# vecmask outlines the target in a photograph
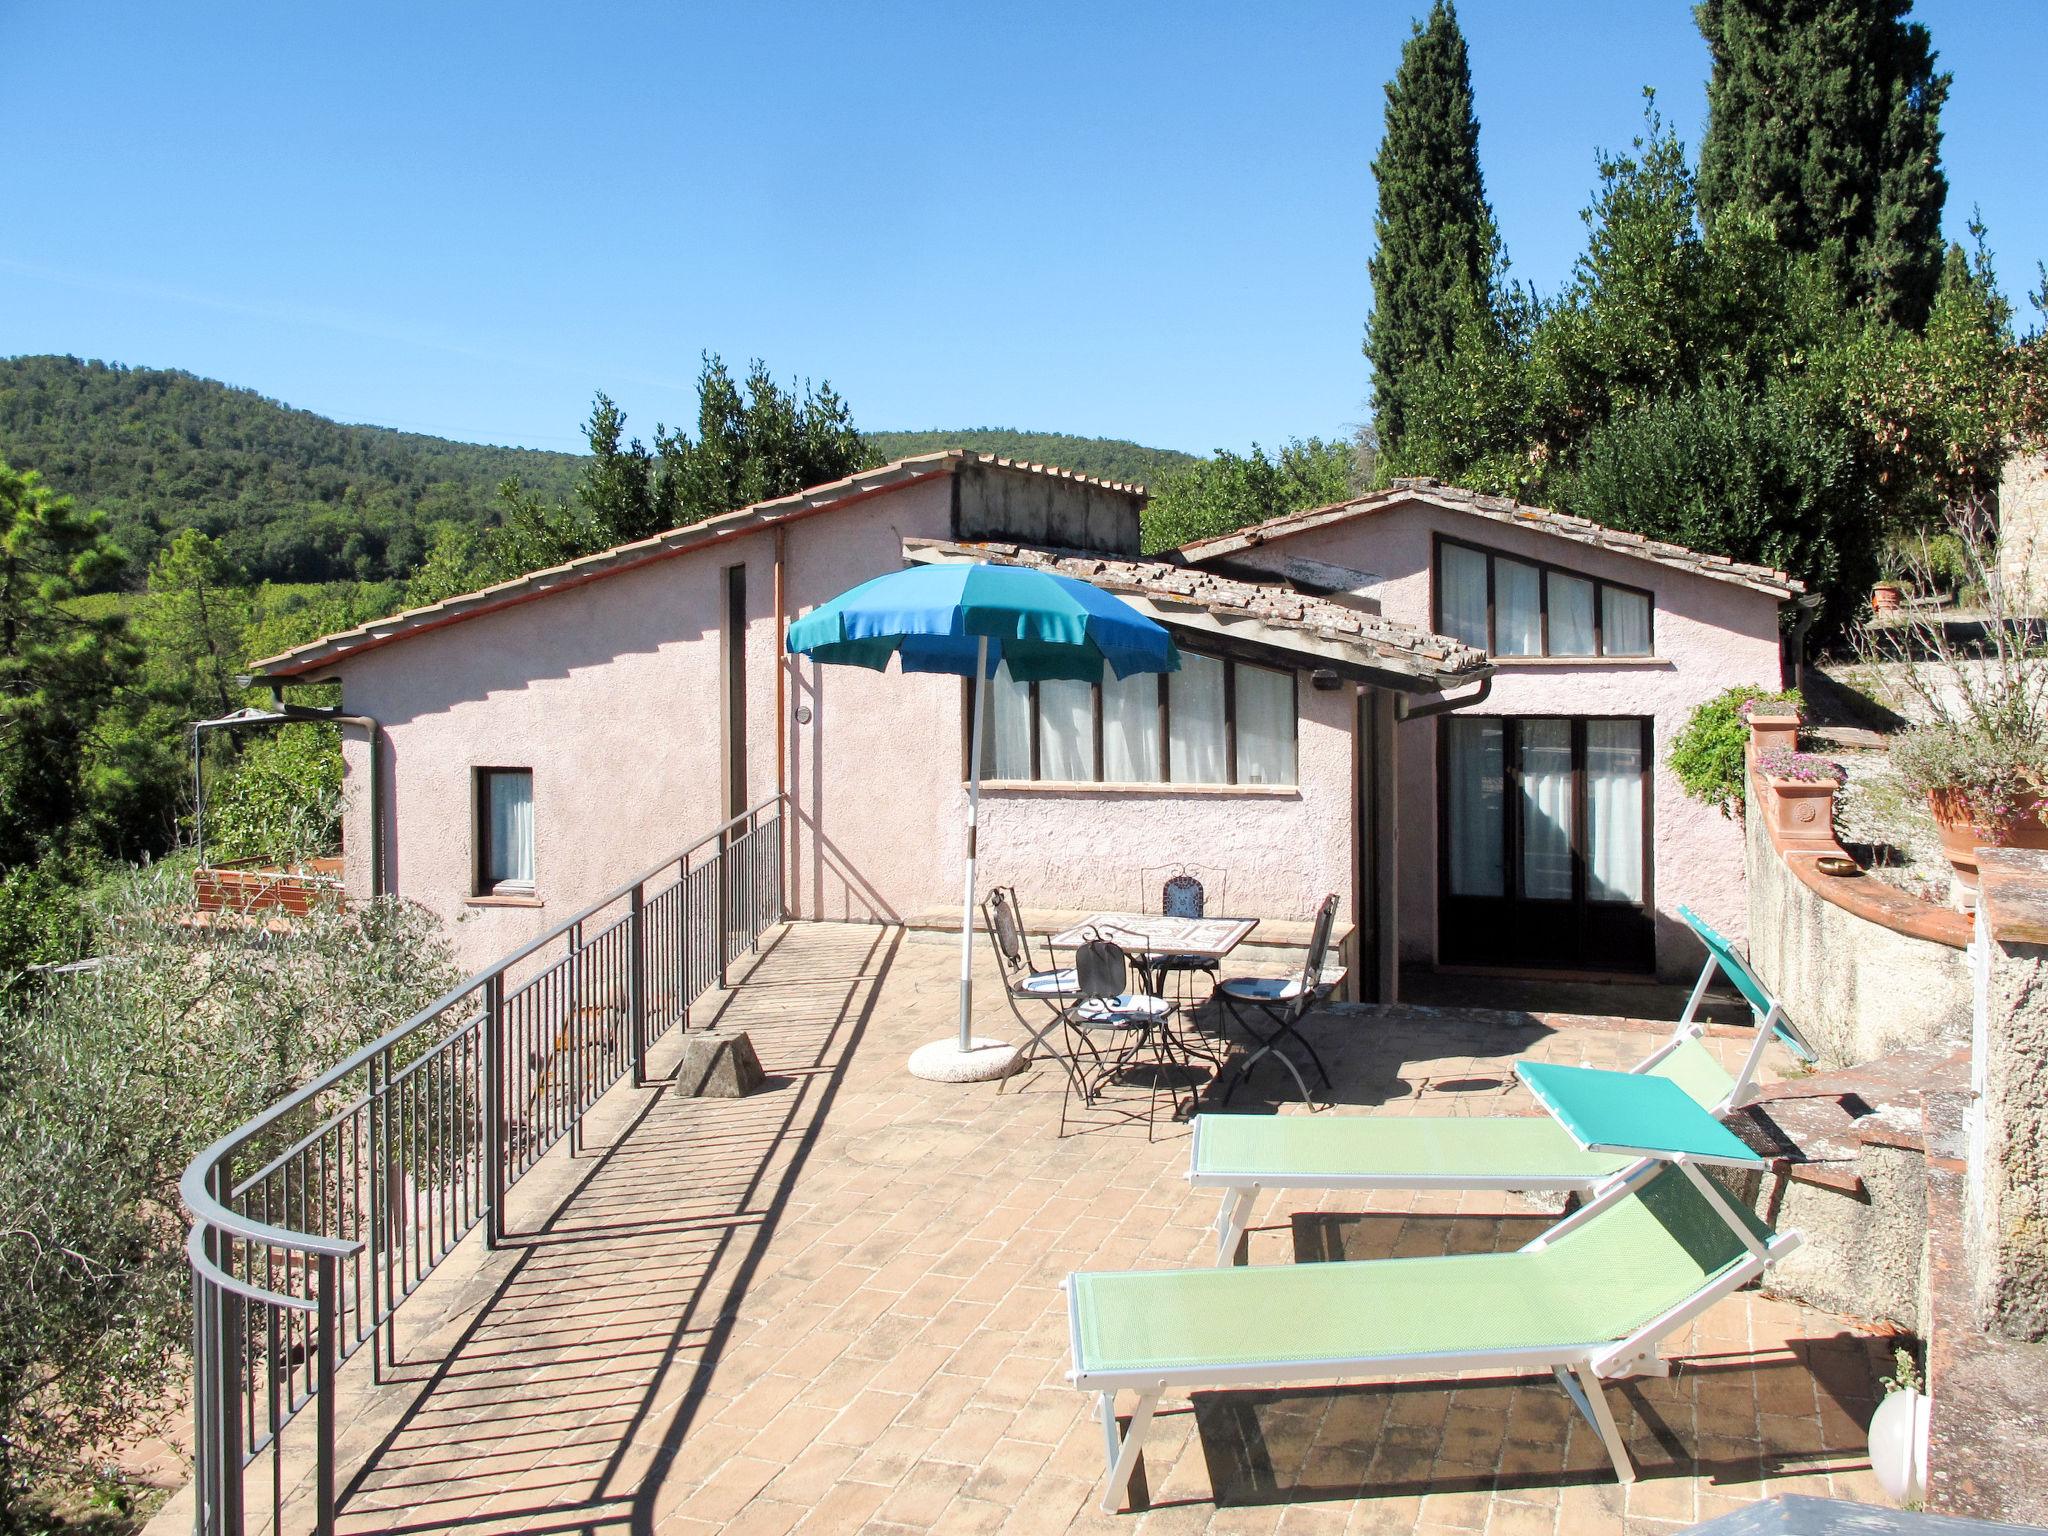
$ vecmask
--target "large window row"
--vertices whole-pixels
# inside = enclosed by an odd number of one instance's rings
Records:
[[[1441,538],[1436,548],[1436,631],[1498,656],[1648,656],[1652,654],[1652,603],[1650,593],[1511,557]]]
[[[1100,682],[1016,682],[1003,667],[989,687],[984,721],[983,772],[988,779],[1018,781],[1291,785],[1297,783],[1295,674],[1183,651],[1181,670],[1165,674],[1139,674],[1119,680],[1106,668]]]

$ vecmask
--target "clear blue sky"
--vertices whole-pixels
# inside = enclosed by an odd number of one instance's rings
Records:
[[[572,449],[594,388],[612,392],[640,430],[691,417],[700,350],[833,381],[869,428],[990,425],[1120,436],[1197,451],[1344,429],[1365,414],[1362,321],[1382,88],[1421,0],[1322,5],[645,5],[629,11],[554,3],[0,3],[8,123],[0,140],[0,353],[53,352],[193,370],[336,416],[476,440]],[[1554,290],[1579,249],[1596,145],[1623,145],[1639,125],[1643,84],[1694,144],[1704,112],[1705,51],[1683,0],[1465,0],[1488,186],[1518,275]],[[2048,139],[2039,126],[2048,5],[2030,0],[1920,0],[1954,89],[1945,120],[1951,234],[1981,205],[2009,293],[2023,294],[2048,246]]]

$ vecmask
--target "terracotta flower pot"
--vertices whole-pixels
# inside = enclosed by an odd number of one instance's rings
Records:
[[[1837,847],[1833,831],[1833,800],[1840,786],[1832,781],[1814,782],[1773,778],[1766,779],[1770,789],[1772,826],[1780,849],[1834,851]]]
[[[1871,597],[1874,614],[1882,616],[1896,611],[1901,607],[1903,594],[1902,588],[1897,583],[1881,582],[1873,585]]]
[[[2048,796],[2040,796],[2022,806],[2003,827],[1985,828],[1977,825],[1963,797],[1955,791],[1931,791],[1927,799],[1938,830],[1943,850],[1955,870],[1957,880],[1967,890],[1974,891],[1978,883],[1977,850],[1983,847],[2003,847],[2048,850],[2048,825],[2042,821],[2042,807],[2048,804]]]

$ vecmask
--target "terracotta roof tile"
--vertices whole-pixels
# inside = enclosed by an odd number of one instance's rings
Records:
[[[1449,638],[1325,598],[1301,594],[1291,588],[1236,579],[1172,559],[1144,560],[1069,549],[1024,547],[1012,543],[905,538],[905,555],[914,560],[972,559],[1049,570],[1083,580],[1112,593],[1194,608],[1222,621],[1259,627],[1266,642],[1284,649],[1313,649],[1289,641],[1312,638],[1369,659],[1361,664],[1409,675],[1433,687],[1454,687],[1478,680],[1493,670],[1486,654]]]
[[[1189,543],[1178,552],[1181,557],[1197,564],[1235,554],[1277,539],[1357,517],[1376,514],[1405,503],[1419,501],[1500,522],[1527,526],[1542,532],[1788,599],[1806,591],[1804,583],[1784,572],[1612,528],[1573,515],[1518,503],[1508,498],[1471,491],[1424,478],[1396,479],[1388,489],[1347,502],[1300,511],[1221,536]]]

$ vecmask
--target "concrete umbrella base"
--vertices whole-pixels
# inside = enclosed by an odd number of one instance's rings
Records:
[[[1021,1069],[1025,1060],[1023,1053],[1007,1043],[982,1037],[972,1037],[969,1050],[961,1051],[956,1035],[921,1046],[909,1057],[909,1070],[914,1076],[935,1082],[963,1083],[989,1081],[1003,1078]]]

